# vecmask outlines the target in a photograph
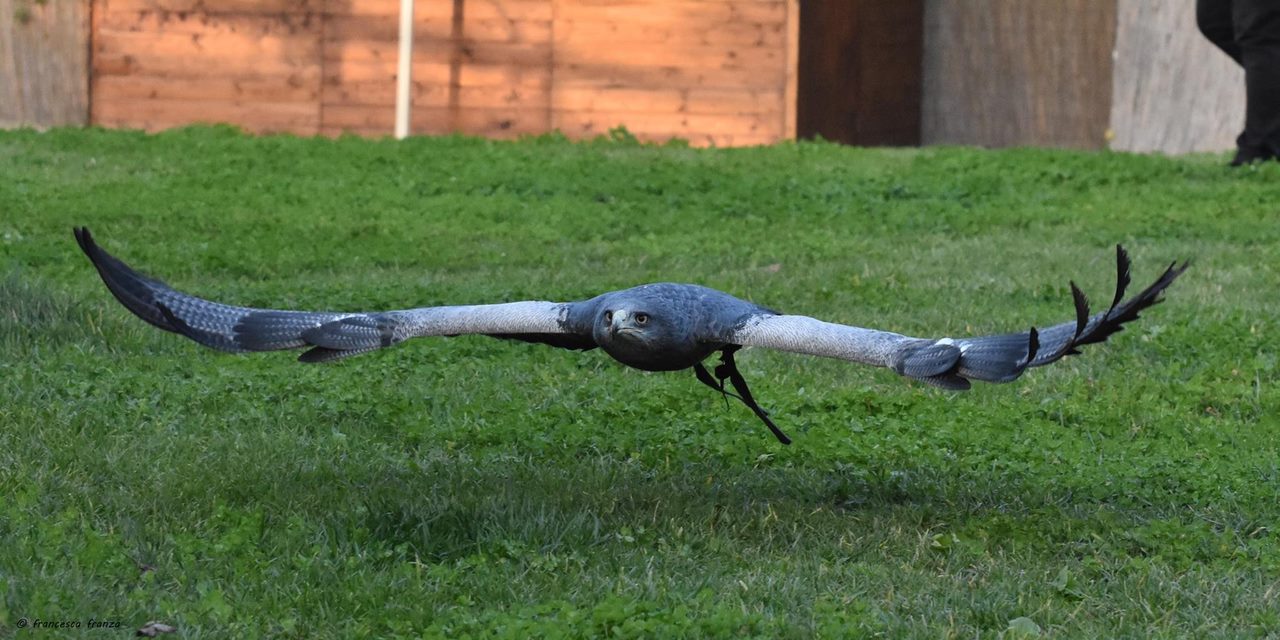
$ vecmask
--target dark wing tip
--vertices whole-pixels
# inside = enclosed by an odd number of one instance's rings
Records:
[[[1056,357],[1037,362],[1036,366],[1047,364],[1068,355],[1080,354],[1079,346],[1105,341],[1110,336],[1124,330],[1124,324],[1139,318],[1140,312],[1161,302],[1161,295],[1189,266],[1189,261],[1171,263],[1151,285],[1127,300],[1122,299],[1130,279],[1129,259],[1122,246],[1117,245],[1117,289],[1112,305],[1107,311],[1091,318],[1088,314],[1087,298],[1072,282],[1071,286],[1076,308],[1076,328],[1074,337],[1063,345]]]
[[[1024,369],[1028,364],[1034,360],[1038,352],[1040,346],[1038,330],[1033,325],[1029,330],[1029,337],[1026,357],[1020,369]]]
[[[155,327],[172,332],[181,333],[180,329],[170,323],[156,303],[156,290],[167,288],[162,282],[139,274],[127,265],[104,250],[96,243],[87,227],[75,227],[73,231],[78,244],[95,268],[107,288],[120,303],[137,316]]]
[[[84,254],[88,257],[95,266],[99,266],[102,262],[103,251],[94,240],[91,233],[87,227],[73,227],[73,233],[79,246]]]
[[[1087,297],[1073,281],[1070,285],[1075,312],[1075,320],[1050,327],[1042,332],[1033,327],[1026,333],[964,339],[965,352],[956,372],[967,378],[991,382],[1008,382],[1020,376],[1027,367],[1049,364],[1069,355],[1079,354],[1083,345],[1104,341],[1110,335],[1123,331],[1125,323],[1138,319],[1140,312],[1160,302],[1162,292],[1188,268],[1189,262],[1173,263],[1148,287],[1125,301],[1124,294],[1131,282],[1129,257],[1121,245],[1117,245],[1117,285],[1114,301],[1107,311],[1091,317]],[[1014,361],[1015,350],[1026,349],[1026,359]]]
[[[1073,341],[1083,334],[1089,319],[1089,303],[1086,294],[1078,287],[1074,281],[1070,281],[1070,285],[1076,316],[1076,326]]]
[[[1131,261],[1127,252],[1121,244],[1116,244],[1117,276],[1117,284],[1111,308],[1115,308],[1122,300],[1125,292],[1128,286],[1131,282]]]

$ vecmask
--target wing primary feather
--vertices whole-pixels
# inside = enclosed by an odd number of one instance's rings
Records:
[[[1086,294],[1078,287],[1074,281],[1070,281],[1070,286],[1076,314],[1076,327],[1072,341],[1073,342],[1082,335],[1088,323],[1089,317],[1089,303]]]
[[[155,303],[156,307],[172,328],[171,330],[200,343],[200,338],[199,334],[180,318],[175,315],[169,307],[161,303]]]
[[[154,297],[148,285],[163,285],[163,283],[141,275],[99,247],[86,227],[75,227],[73,232],[79,246],[89,259],[110,292],[120,303],[137,316],[153,326],[169,332],[180,333],[179,329],[168,322],[165,316],[154,304]]]
[[[965,391],[971,389],[971,382],[967,379],[957,374],[947,374],[945,375],[917,378],[922,382],[949,391]]]
[[[1035,358],[1040,347],[1039,336],[1038,330],[1033,326],[1029,330],[1029,336],[1027,350],[1027,354],[1019,370],[1019,373],[1029,365]]]
[[[1074,282],[1070,283],[1075,314],[1074,321],[1057,325],[1038,331],[1033,327],[1029,333],[962,339],[954,342],[961,345],[963,355],[953,372],[963,377],[991,382],[1008,382],[1020,376],[1026,368],[1047,365],[1069,355],[1078,354],[1083,345],[1100,342],[1124,329],[1124,324],[1138,318],[1141,311],[1160,302],[1160,295],[1187,267],[1189,263],[1172,263],[1150,286],[1127,300],[1124,296],[1131,281],[1130,258],[1122,246],[1117,245],[1117,283],[1112,305],[1106,312],[1090,316],[1088,298]],[[1027,341],[1027,358],[1015,364],[1011,360],[1009,338],[1021,334]],[[925,380],[933,384],[939,384],[933,380]]]
[[[174,313],[168,305],[158,301],[153,304],[166,320],[172,328],[171,330],[202,345],[223,351],[232,352],[240,352],[245,350],[231,339],[216,333],[198,329]]]
[[[1117,244],[1116,249],[1117,271],[1117,286],[1110,309],[1114,309],[1120,303],[1127,288],[1131,281],[1131,262],[1127,252],[1122,245]]]

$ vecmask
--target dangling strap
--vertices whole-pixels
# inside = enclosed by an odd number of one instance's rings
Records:
[[[789,437],[778,428],[769,417],[767,412],[760,408],[754,399],[745,380],[737,369],[733,355],[740,347],[736,345],[730,345],[721,350],[721,363],[715,367],[715,378],[700,362],[694,365],[695,375],[699,381],[726,396],[731,396],[739,400],[754,412],[757,417],[766,425],[780,442],[785,445],[791,444]],[[738,394],[727,391],[724,382],[727,378]]]

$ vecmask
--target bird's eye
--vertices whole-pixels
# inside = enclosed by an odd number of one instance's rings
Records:
[[[636,324],[641,326],[646,325],[649,320],[649,316],[644,313],[637,313],[634,317]]]
[[[606,311],[603,317],[603,319],[606,324],[610,324],[612,321],[613,315],[612,311]]]

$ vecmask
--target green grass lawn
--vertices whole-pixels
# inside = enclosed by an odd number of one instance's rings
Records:
[[[458,138],[385,141],[245,137],[224,128],[200,128],[155,135],[107,131],[0,132],[0,637],[13,634],[19,620],[80,621],[82,637],[119,637],[155,618],[176,625],[182,637],[1022,637],[1277,637],[1280,631],[1280,165],[1229,171],[1223,157],[1172,158],[1048,150],[856,149],[818,143],[723,151],[540,139],[510,144]],[[699,385],[691,372],[648,374],[624,368],[604,356],[476,337],[422,340],[329,366],[300,366],[292,353],[228,356],[146,326],[111,299],[70,234],[85,223],[107,250],[179,288],[214,299],[253,306],[356,310],[533,299],[570,300],[653,280],[703,283],[783,311],[926,337],[989,333],[1070,320],[1072,278],[1102,307],[1112,298],[1115,243],[1129,247],[1139,288],[1176,258],[1194,262],[1163,303],[1105,344],[1008,384],[953,395],[852,363],[747,349],[738,360],[757,397],[796,442],[783,448],[747,410]],[[117,632],[85,628],[89,618],[121,622]],[[17,637],[57,637],[60,632],[28,629]]]

